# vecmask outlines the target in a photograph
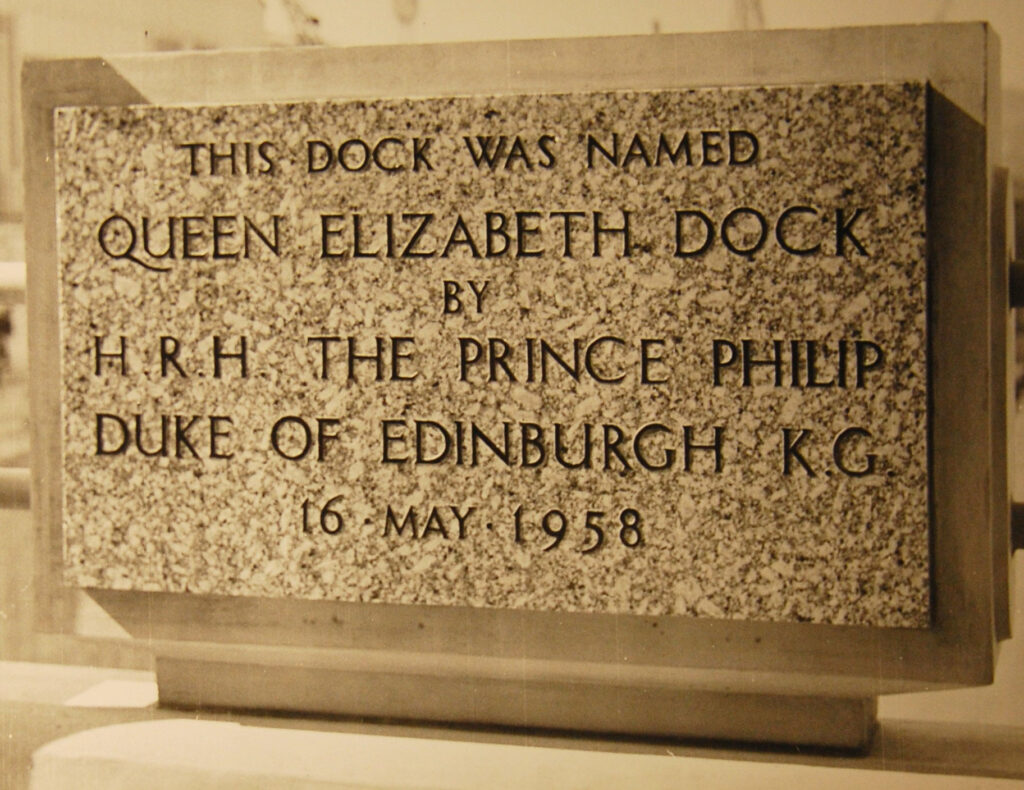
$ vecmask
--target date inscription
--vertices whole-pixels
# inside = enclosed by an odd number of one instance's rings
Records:
[[[424,540],[432,538],[464,540],[479,532],[507,537],[515,543],[528,548],[546,542],[541,551],[548,552],[564,546],[583,554],[592,554],[611,544],[617,543],[628,549],[636,549],[644,544],[644,521],[639,510],[629,506],[617,512],[589,509],[579,514],[572,514],[556,507],[542,511],[528,511],[520,504],[510,515],[486,518],[476,506],[436,505],[425,508],[388,506],[377,520],[367,519],[363,526],[378,524],[380,537],[387,540],[407,539]],[[326,500],[320,508],[308,498],[301,503],[301,533],[342,536],[351,517],[346,517],[344,498],[338,495]]]

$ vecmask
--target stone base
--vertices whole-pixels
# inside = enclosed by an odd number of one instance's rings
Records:
[[[856,750],[868,749],[876,724],[876,699],[798,694],[765,694],[727,689],[644,686],[627,679],[622,684],[590,683],[575,678],[542,680],[445,672],[401,671],[383,661],[375,667],[364,655],[332,668],[158,655],[156,663],[160,705],[190,709],[266,710],[383,720],[425,721],[455,724],[578,731],[678,739],[711,739]]]

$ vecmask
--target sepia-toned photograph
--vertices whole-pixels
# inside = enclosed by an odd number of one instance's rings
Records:
[[[1024,785],[1024,324],[1024,5],[1017,0],[493,0],[0,0],[0,790],[144,788],[392,788],[396,790],[1010,788]]]

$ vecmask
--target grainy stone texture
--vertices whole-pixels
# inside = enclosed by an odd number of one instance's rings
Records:
[[[68,581],[80,586],[218,594],[920,627],[929,623],[924,114],[924,86],[911,84],[193,107],[78,108],[57,110],[56,136],[63,373],[65,562]],[[413,163],[411,138],[432,138],[419,171],[307,172],[307,141],[387,138],[404,140],[381,148],[381,164]],[[188,142],[271,141],[272,174],[190,174]],[[574,344],[609,336],[590,358],[595,371],[620,383],[573,378],[549,360],[548,382],[526,381],[526,338],[546,341],[571,364]],[[464,449],[434,464],[384,463],[384,420],[392,420],[390,456],[415,458],[414,420],[439,422]],[[123,453],[97,455],[97,414],[117,415],[132,432],[141,414],[143,448],[160,449],[160,415],[168,415],[168,456],[144,456],[131,438]],[[757,209],[767,221],[764,245],[749,255],[731,253],[720,241],[722,219],[739,206]],[[713,343],[718,338],[765,358],[783,340],[779,387],[772,366],[756,366],[746,387],[737,361],[713,385]],[[715,242],[701,255],[674,257],[675,210],[704,211],[716,225]],[[463,136],[520,135],[525,155],[493,169],[474,166]],[[839,340],[846,340],[846,386],[808,387],[804,367],[792,387],[791,341],[816,341],[818,381],[836,381]],[[511,374],[476,363],[460,381],[459,338],[505,340]],[[760,142],[754,163],[705,165],[701,132],[722,131],[708,157],[729,156],[729,129],[750,132]],[[288,415],[310,424],[313,448],[293,461],[271,449],[272,427]],[[143,248],[142,217],[150,218],[151,253],[166,249],[169,217],[190,216],[192,258],[184,258],[182,223],[176,220],[176,257],[154,257]],[[355,381],[347,381],[347,337],[366,355],[385,337],[384,381],[375,381],[374,363],[356,362]],[[486,211],[506,215],[511,253],[487,258]],[[555,458],[555,424],[564,429],[565,461],[579,462],[588,424],[594,444],[591,468],[568,469]],[[857,339],[878,344],[886,358],[854,385]],[[247,378],[229,358],[217,379],[211,354],[215,335],[230,353],[246,338]],[[510,464],[480,443],[478,465],[471,466],[471,425],[501,446],[508,422]],[[622,235],[605,234],[594,256],[593,211],[605,227],[620,227],[628,211],[633,255],[624,256]],[[673,151],[686,131],[693,159],[655,166],[660,132]],[[268,237],[279,214],[279,256],[250,232],[248,258],[242,252],[243,215]],[[755,243],[759,228],[746,212],[725,230],[739,249]],[[413,249],[434,255],[399,257],[414,227],[410,212],[436,215]],[[466,311],[442,314],[444,280],[462,282]],[[619,134],[619,168],[596,151],[588,169],[585,138],[589,132],[608,149]],[[864,429],[840,442],[839,461],[857,472],[875,455],[873,473],[849,477],[834,463],[833,440],[851,426]],[[553,508],[564,513],[569,526],[557,547],[540,525]],[[398,369],[416,380],[390,381],[390,337],[408,337]],[[96,336],[111,354],[125,337],[127,376],[110,357],[95,371]],[[389,505],[400,521],[414,508],[417,535],[385,533]],[[320,507],[331,498],[345,525],[333,536],[320,529]],[[303,430],[292,420],[278,434],[283,453],[298,454]],[[161,336],[176,337],[183,376],[160,360]],[[121,219],[99,229],[114,214],[136,226],[135,261],[109,256],[131,241]],[[691,444],[708,445],[721,427],[721,471],[711,451],[694,449],[687,468],[687,425]],[[542,429],[545,461],[534,467],[539,445],[522,442],[523,423]],[[201,416],[184,434],[196,451],[175,442],[174,415]],[[775,233],[780,212],[795,205],[780,234],[791,248],[821,247],[808,255],[786,252]],[[633,437],[651,424],[636,446],[652,467],[676,451],[671,469],[649,471],[638,463]],[[121,445],[119,422],[102,417],[104,449]],[[684,250],[699,248],[704,229],[684,220]],[[551,211],[579,211],[567,256],[563,219]],[[625,509],[639,513],[641,540],[620,529]],[[640,382],[643,339],[651,340],[649,376],[665,383]],[[443,452],[437,429],[424,429],[426,458]],[[478,314],[468,289],[469,280],[489,283]],[[312,336],[330,336],[328,379],[321,378],[321,345]],[[814,477],[794,454],[784,475],[784,428]],[[344,215],[328,222],[330,259],[320,255],[323,214]],[[216,451],[231,458],[210,458],[210,416],[220,416]],[[515,238],[515,212],[542,212],[519,221],[540,231]],[[214,214],[240,218],[219,221],[221,258],[212,257]],[[324,424],[325,455],[317,458],[317,417],[339,421]],[[354,214],[360,218],[364,258],[354,255]],[[605,533],[603,546],[585,525],[590,510]],[[396,241],[389,257],[384,227],[390,212]],[[749,136],[736,136],[737,158],[750,156]],[[344,151],[350,165],[363,158],[355,144]],[[462,538],[452,507],[468,515]],[[513,536],[516,508],[521,507],[520,543]],[[555,165],[536,143],[544,134]]]

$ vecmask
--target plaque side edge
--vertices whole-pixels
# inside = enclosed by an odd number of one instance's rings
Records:
[[[34,554],[34,610],[32,618],[37,632],[71,633],[74,629],[77,590],[63,585],[62,474],[61,378],[55,176],[54,109],[59,106],[86,103],[108,104],[138,103],[146,98],[120,77],[101,57],[59,61],[26,61],[22,71],[22,109],[25,162],[24,172],[27,297],[29,332],[31,441],[30,446],[31,491],[35,537]]]

